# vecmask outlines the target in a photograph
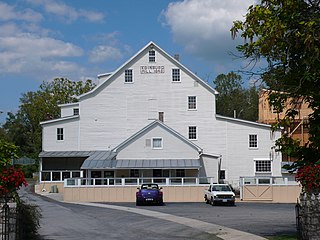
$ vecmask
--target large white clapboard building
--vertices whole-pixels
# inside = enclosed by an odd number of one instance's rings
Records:
[[[273,151],[274,142],[280,136],[280,132],[272,133],[269,125],[216,115],[216,96],[218,92],[154,43],[150,42],[114,72],[99,75],[100,84],[91,91],[78,97],[79,102],[61,105],[61,118],[42,122],[43,134],[41,158],[40,181],[62,181],[66,178],[84,177],[89,178],[143,178],[154,177],[159,178],[212,177],[216,183],[221,179],[234,185],[238,184],[240,176],[281,176],[281,156]]]

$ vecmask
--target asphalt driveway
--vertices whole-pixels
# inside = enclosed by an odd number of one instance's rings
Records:
[[[199,240],[206,239],[217,240],[218,238],[211,234],[177,223],[124,211],[96,207],[94,206],[85,206],[55,201],[49,198],[24,192],[22,195],[30,203],[39,206],[42,211],[42,215],[40,233],[44,240],[94,239],[98,240],[103,239],[160,239],[158,240],[171,239]],[[179,217],[198,220],[207,223],[216,224],[261,236],[269,236],[291,234],[296,233],[295,222],[294,204],[245,203],[240,201],[235,207],[225,206],[214,206],[208,205],[204,203],[167,203],[163,206],[142,206],[136,207],[134,203],[107,203],[110,205],[124,207],[131,209],[138,209],[147,210],[170,214]]]
[[[142,208],[167,213],[178,216],[191,218],[228,227],[262,236],[269,236],[292,235],[296,234],[295,204],[285,204],[263,203],[236,202],[236,206],[212,206],[207,204],[203,203],[166,203],[165,206],[143,206],[138,208]],[[136,207],[133,203],[122,204],[116,203],[114,204],[131,207]]]

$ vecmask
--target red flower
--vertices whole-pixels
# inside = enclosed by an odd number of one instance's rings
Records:
[[[5,193],[12,192],[20,188],[22,185],[27,186],[27,183],[25,179],[24,174],[20,168],[17,168],[17,170],[14,166],[10,166],[12,167],[6,169],[2,169],[0,172],[0,184],[1,188],[0,189],[0,193]]]
[[[306,166],[299,168],[296,174],[296,180],[300,182],[306,192],[313,193],[319,193],[320,191],[320,165],[311,165],[313,166],[307,165],[309,166]]]

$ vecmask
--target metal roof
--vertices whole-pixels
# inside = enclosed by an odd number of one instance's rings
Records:
[[[116,153],[109,151],[53,151],[49,152],[41,152],[38,157],[70,157],[87,157],[80,168],[84,170],[87,169],[175,169],[179,168],[184,169],[199,169],[201,166],[199,159],[135,159],[117,160],[115,159]]]
[[[95,152],[93,151],[50,151],[48,152],[44,151],[39,154],[39,157],[87,157],[93,154]]]
[[[110,160],[112,159],[104,160],[97,160],[90,157],[92,160],[86,159],[80,169],[111,169],[109,168],[118,169],[175,169],[179,168],[186,169],[186,168],[193,169],[198,169],[201,167],[199,159],[148,159],[140,160],[142,159],[137,160],[131,159],[133,160]]]
[[[113,153],[110,151],[52,151],[48,152],[44,151],[39,154],[39,157],[89,157],[91,160],[91,157],[95,158],[97,160],[103,159],[107,159]]]

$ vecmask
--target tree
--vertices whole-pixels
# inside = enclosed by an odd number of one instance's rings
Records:
[[[215,88],[219,93],[216,104],[217,108],[217,113],[224,116],[233,117],[235,113],[238,119],[239,118],[252,121],[256,121],[258,117],[258,93],[255,87],[251,87],[250,89],[244,89],[243,84],[242,77],[234,72],[231,72],[226,75],[224,74],[219,74],[213,82],[215,84]]]
[[[269,97],[270,102],[277,111],[282,112],[285,102],[290,101],[294,107],[294,101],[298,99],[305,101],[314,112],[309,115],[309,142],[305,146],[301,146],[286,133],[277,142],[278,150],[288,155],[298,159],[292,168],[300,168],[306,166],[320,165],[320,69],[320,0],[261,0],[260,4],[250,6],[246,15],[244,21],[235,21],[231,31],[233,37],[240,33],[240,36],[245,39],[245,43],[237,47],[243,58],[249,59],[252,63],[264,58],[267,62],[267,66],[261,71],[261,78],[266,85],[270,90],[274,90]],[[291,122],[297,114],[297,111],[293,108],[286,111],[286,117],[274,127],[285,126]]]
[[[42,130],[40,124],[43,121],[60,117],[60,110],[58,105],[61,104],[76,102],[77,100],[76,96],[89,91],[95,87],[95,85],[91,80],[75,82],[65,78],[57,78],[50,82],[43,82],[38,90],[34,92],[28,92],[22,95],[18,112],[15,114],[9,113],[6,122],[3,126],[7,133],[9,140],[19,146],[21,151],[20,155],[25,155],[35,159],[37,159],[38,155],[41,150],[41,134]]]

